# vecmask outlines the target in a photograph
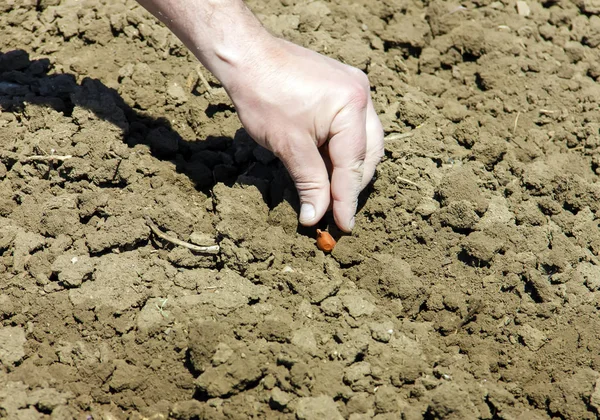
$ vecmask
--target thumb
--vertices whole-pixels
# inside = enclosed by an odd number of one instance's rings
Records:
[[[302,139],[295,142],[293,141],[285,148],[276,153],[285,166],[294,182],[298,193],[301,205],[299,220],[302,225],[311,226],[319,222],[327,210],[330,202],[330,187],[328,174],[326,166],[316,145],[312,139]]]
[[[331,179],[331,195],[333,199],[333,212],[336,223],[343,231],[350,232],[354,226],[354,216],[357,210],[358,196],[362,188],[364,173],[364,166],[366,155],[366,106],[361,102],[357,104],[351,104],[340,112],[332,125],[333,131],[329,144],[329,154],[333,167]]]

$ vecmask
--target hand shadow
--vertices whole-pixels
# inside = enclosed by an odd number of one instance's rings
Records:
[[[129,106],[117,91],[104,85],[101,81],[85,77],[79,85],[74,74],[49,74],[50,63],[48,59],[31,60],[25,50],[14,50],[0,54],[0,110],[22,113],[28,103],[51,108],[70,118],[77,107],[89,110],[99,119],[109,122],[122,132],[122,141],[131,147],[141,144],[148,146],[154,158],[174,162],[177,172],[187,175],[198,189],[208,194],[218,182],[222,182],[230,186],[236,183],[257,186],[267,204],[271,210],[285,200],[298,212],[299,203],[295,187],[284,166],[267,150],[257,145],[242,128],[237,131],[234,138],[209,136],[196,142],[183,139],[166,118],[153,118]],[[117,177],[111,181],[96,181],[91,174],[79,173],[75,180],[68,171],[60,171],[61,176],[74,181],[84,179],[101,187],[125,187],[128,183]],[[0,144],[0,161],[10,169],[17,161],[16,156],[11,153],[7,144]],[[334,225],[330,211],[318,226]],[[314,228],[298,227],[298,233],[314,236]],[[370,192],[364,191],[359,200],[359,208],[363,207]],[[209,105],[205,112],[210,117],[216,105]]]

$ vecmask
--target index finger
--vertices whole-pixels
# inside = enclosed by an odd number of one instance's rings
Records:
[[[333,211],[335,222],[342,231],[350,232],[354,226],[354,218],[357,207],[358,196],[362,188],[365,160],[367,147],[366,136],[366,113],[367,101],[363,102],[350,104],[339,112],[331,128],[337,128],[332,134],[329,143],[329,155],[333,168],[331,178],[331,192],[333,204]]]

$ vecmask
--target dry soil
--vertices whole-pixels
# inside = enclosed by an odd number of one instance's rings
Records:
[[[386,155],[375,180],[363,196],[353,236],[342,236],[327,219],[320,224],[340,240],[329,256],[315,248],[315,230],[298,227],[296,191],[280,162],[246,136],[224,91],[168,31],[132,1],[40,0],[0,2],[0,415],[12,419],[352,419],[596,419],[600,409],[600,155],[600,3],[596,0],[497,1],[331,0],[252,0],[250,5],[271,32],[365,70],[371,79],[373,99],[386,131]],[[151,224],[172,237],[202,244],[219,243],[221,254],[204,256],[166,242],[151,231]]]

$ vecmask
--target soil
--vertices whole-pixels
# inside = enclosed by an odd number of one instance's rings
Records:
[[[43,0],[0,3],[0,378],[0,417],[15,419],[383,419],[594,419],[600,412],[600,105],[600,4],[594,0],[420,2],[415,0],[345,1],[268,0],[249,3],[267,27],[277,34],[362,69],[371,77],[373,99],[386,131],[386,155],[374,182],[364,194],[352,236],[341,235],[328,219],[319,224],[339,240],[331,255],[315,247],[316,230],[298,227],[296,191],[280,162],[246,136],[222,87],[163,26],[132,1]],[[220,254],[202,255],[164,240],[151,231],[150,223],[172,238],[203,245],[220,244]]]

